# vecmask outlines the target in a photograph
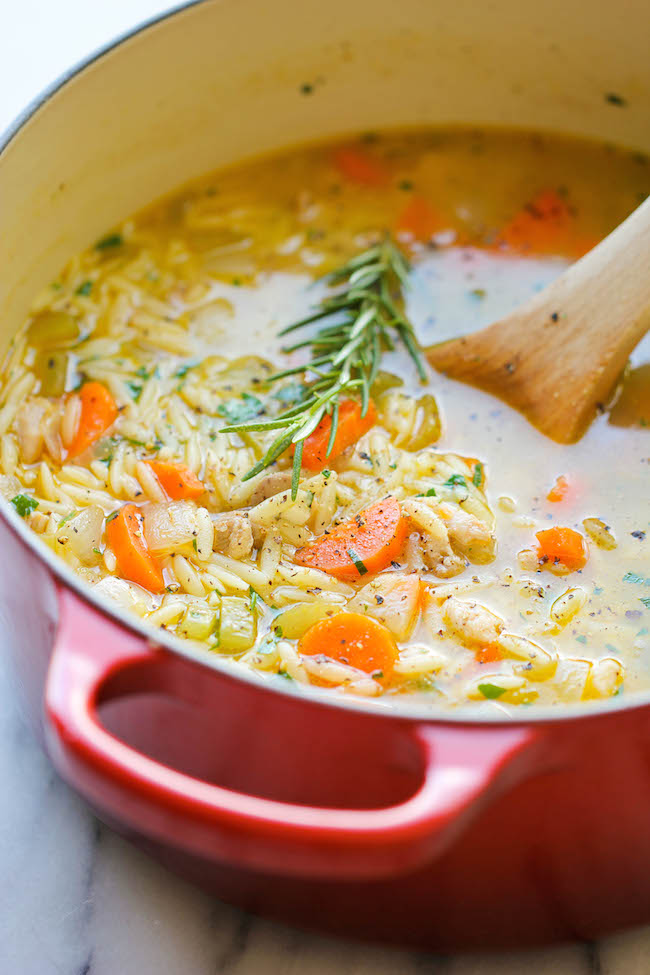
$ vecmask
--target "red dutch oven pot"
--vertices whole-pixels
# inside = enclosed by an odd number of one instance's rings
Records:
[[[575,937],[588,938],[650,919],[650,707],[646,697],[575,710],[523,711],[524,719],[477,720],[471,714],[399,709],[267,686],[163,635],[155,645],[151,633],[82,586],[3,502],[0,514],[0,613],[28,714],[61,776],[87,800],[100,818],[185,876],[244,908],[323,930],[440,948],[534,943]],[[3,342],[17,328],[32,293],[52,276],[65,258],[136,207],[194,174],[253,152],[333,132],[396,122],[448,120],[451,98],[454,120],[527,122],[642,144],[650,90],[643,29],[645,0],[631,4],[622,53],[610,42],[623,28],[603,4],[599,29],[585,40],[580,2],[562,3],[561,28],[550,29],[548,15],[502,0],[495,5],[517,54],[503,67],[504,33],[469,0],[448,7],[409,0],[398,5],[337,0],[331,4],[248,1],[197,3],[140,30],[78,69],[34,106],[9,134],[0,156]],[[593,94],[602,78],[628,80],[633,66],[641,107],[622,123]],[[536,58],[556,44],[573,89],[539,88]],[[311,79],[325,94],[307,103],[300,86]],[[445,98],[430,93],[445,78]]]

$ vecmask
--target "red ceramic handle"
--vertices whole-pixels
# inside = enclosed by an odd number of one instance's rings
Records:
[[[167,651],[155,650],[141,636],[112,621],[64,587],[60,591],[60,620],[46,685],[46,737],[50,754],[59,771],[109,822],[209,858],[252,869],[276,873],[338,878],[385,877],[411,870],[438,854],[482,799],[486,798],[511,762],[534,738],[530,728],[413,724],[410,731],[422,751],[424,774],[419,791],[397,806],[368,810],[315,808],[243,794],[202,781],[157,762],[113,736],[100,723],[96,705],[103,684],[136,665],[156,666]]]

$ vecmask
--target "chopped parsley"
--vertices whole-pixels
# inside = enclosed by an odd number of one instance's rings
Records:
[[[276,625],[273,629],[274,634],[277,639],[281,639],[283,636],[283,631],[281,626],[280,625]]]
[[[367,574],[368,570],[364,563],[354,549],[347,549],[347,553],[357,569],[360,575]]]
[[[434,497],[436,496],[436,492],[435,488],[431,488],[426,491],[415,496],[420,497]]]
[[[75,294],[82,296],[87,296],[91,293],[93,285],[92,281],[86,280],[76,289]]]
[[[196,366],[196,363],[191,363],[184,364],[177,369],[173,374],[173,378],[185,378],[189,370],[190,370]]]
[[[274,399],[286,406],[293,405],[303,399],[306,391],[306,386],[299,382],[294,382],[282,387],[272,394]]]
[[[263,606],[265,601],[262,598],[252,586],[249,586],[250,609],[254,612],[259,604]]]
[[[98,250],[105,250],[120,247],[124,242],[122,234],[118,232],[107,235],[96,242],[95,247]]]
[[[293,678],[286,670],[282,669],[277,672],[278,676],[286,679],[291,681],[294,679]]]
[[[127,381],[126,384],[135,402],[139,402],[138,401],[142,393],[143,387],[142,385],[131,381]]]
[[[577,635],[575,638],[577,642],[578,642],[584,645],[587,643],[587,637],[584,635]]]
[[[642,602],[646,609],[650,609],[650,597],[641,597],[640,600]]]
[[[39,506],[39,502],[34,498],[23,494],[19,494],[11,499],[11,503],[20,517],[25,518],[35,510]]]
[[[650,586],[650,579],[629,570],[623,577],[622,581],[635,584]]]
[[[74,510],[69,514],[62,518],[62,519],[59,523],[59,528],[65,524],[69,521],[76,515],[77,511],[76,509],[72,509]]]
[[[478,689],[483,696],[487,699],[496,699],[506,692],[507,689],[491,683],[482,683],[478,685]]]
[[[116,510],[110,513],[106,518],[106,524],[107,524],[111,521],[118,516],[119,512],[120,509],[116,509]]]
[[[467,483],[466,478],[462,475],[457,473],[453,473],[447,480],[444,484],[444,487],[448,487],[451,488],[456,486],[467,487]]]
[[[255,396],[248,393],[242,393],[241,398],[228,400],[220,404],[217,410],[218,414],[226,419],[229,424],[237,424],[250,421],[263,412],[264,406],[261,400]]]
[[[477,462],[474,466],[474,470],[472,479],[472,483],[477,487],[481,487],[483,480],[483,463]]]

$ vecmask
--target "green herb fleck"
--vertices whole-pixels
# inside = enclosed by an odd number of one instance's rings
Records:
[[[352,549],[348,549],[347,552],[348,555],[351,559],[358,571],[360,575],[367,574],[368,570],[364,563],[361,559],[359,555]]]
[[[478,685],[478,689],[483,696],[488,699],[496,699],[506,692],[507,689],[491,683],[482,683]]]
[[[196,365],[196,363],[186,363],[181,366],[173,373],[173,377],[178,378],[185,378],[189,370],[193,369]]]
[[[587,643],[587,637],[584,635],[577,635],[575,638],[577,642],[582,643],[580,644],[586,645]]]
[[[426,492],[417,494],[416,496],[419,497],[433,497],[437,496],[435,488],[429,488]]]
[[[135,402],[138,402],[142,393],[143,387],[142,385],[131,381],[127,381],[126,384]]]
[[[457,486],[467,487],[467,483],[465,477],[462,475],[457,473],[453,473],[447,480],[444,484],[444,487],[449,487],[449,488]]]
[[[281,639],[283,636],[283,631],[281,625],[277,625],[273,627],[273,632],[277,639]]]
[[[82,296],[87,296],[91,293],[93,285],[92,281],[86,280],[76,289],[75,294]]]
[[[106,524],[107,524],[117,517],[120,509],[116,509],[116,510],[110,513],[106,518]]]
[[[264,406],[261,400],[255,396],[247,393],[243,393],[240,399],[234,399],[226,401],[220,404],[217,410],[218,414],[226,419],[229,424],[242,424],[250,421],[261,414],[264,410]]]
[[[100,549],[96,548],[92,548],[94,549],[92,550],[95,554],[100,555],[102,554]]]
[[[197,540],[198,539],[194,538],[192,544],[192,546],[195,552],[198,552],[198,547]]]
[[[650,579],[629,570],[623,577],[622,581],[630,583],[643,585],[650,586]]]
[[[483,463],[477,462],[474,466],[474,470],[472,480],[472,482],[475,486],[480,488],[483,482]]]
[[[59,528],[65,524],[73,518],[77,514],[77,510],[73,509],[71,513],[61,519],[58,526]]]
[[[641,597],[640,600],[642,602],[646,609],[650,609],[650,597]]]
[[[123,237],[121,233],[112,233],[102,238],[95,243],[95,248],[99,250],[105,250],[122,246],[124,242]]]
[[[39,506],[39,502],[32,497],[23,494],[19,494],[11,499],[11,503],[20,517],[25,518],[29,514],[30,514]]]
[[[277,672],[278,676],[286,679],[291,681],[294,679],[293,678],[286,670],[282,669]]]
[[[272,394],[274,399],[287,406],[296,404],[304,398],[308,388],[302,383],[298,382],[294,382],[282,387]]]

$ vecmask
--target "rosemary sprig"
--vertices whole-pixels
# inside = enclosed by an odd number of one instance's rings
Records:
[[[319,321],[331,320],[309,337],[282,348],[287,354],[303,348],[310,348],[310,361],[279,372],[267,379],[271,383],[303,372],[307,376],[300,398],[288,409],[271,419],[246,421],[225,426],[223,432],[280,431],[263,457],[244,476],[243,481],[253,477],[271,465],[291,444],[295,445],[292,481],[292,498],[297,495],[304,441],[315,429],[326,414],[332,414],[332,424],[326,455],[331,452],[336,438],[339,402],[350,394],[360,396],[363,416],[367,413],[371,387],[377,375],[383,351],[395,349],[394,337],[402,342],[415,365],[421,380],[427,379],[422,358],[412,326],[398,306],[403,290],[408,284],[409,264],[391,237],[387,236],[383,241],[351,259],[324,279],[334,288],[334,293],[323,299],[313,313],[281,331],[280,335],[287,335]]]

